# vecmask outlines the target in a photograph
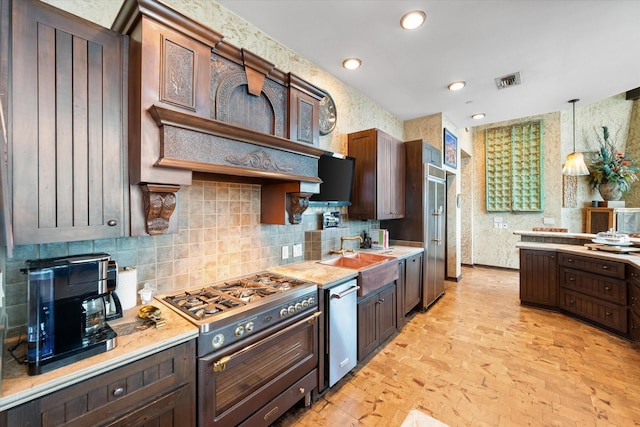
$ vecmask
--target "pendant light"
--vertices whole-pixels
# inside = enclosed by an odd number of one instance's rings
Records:
[[[579,99],[573,99],[567,102],[572,103],[573,107],[573,152],[568,155],[565,163],[562,170],[563,175],[579,176],[584,175],[589,175],[589,171],[584,161],[583,153],[576,152],[576,148],[575,133],[576,129],[575,120],[575,103],[579,101]]]

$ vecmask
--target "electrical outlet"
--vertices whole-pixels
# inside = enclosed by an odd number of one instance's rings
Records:
[[[294,258],[299,257],[303,255],[303,248],[302,244],[298,243],[293,245],[293,256]]]
[[[500,225],[502,224],[495,222],[494,223],[494,228],[501,228]]]
[[[289,258],[289,248],[286,244],[285,246],[282,246],[281,251],[281,256],[283,260]]]
[[[505,229],[509,228],[508,227],[507,223],[501,223],[501,228]]]
[[[554,218],[550,218],[547,217],[543,218],[543,224],[548,225],[553,225],[555,222]]]

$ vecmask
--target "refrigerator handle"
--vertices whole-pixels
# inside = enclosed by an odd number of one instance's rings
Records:
[[[443,208],[444,207],[440,206],[439,207],[436,211],[435,209],[432,215],[436,217],[436,221],[437,237],[433,239],[431,240],[438,245],[438,246],[442,244],[442,229],[441,224]]]

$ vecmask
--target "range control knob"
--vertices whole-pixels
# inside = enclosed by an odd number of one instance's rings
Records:
[[[301,303],[299,303],[299,302],[295,304],[295,308],[297,312],[298,311],[302,310],[303,307]]]
[[[315,304],[315,300],[314,297],[310,297],[308,300],[310,306],[311,305]]]
[[[295,307],[292,305],[288,307],[288,313],[290,314],[294,314],[295,312]]]
[[[282,308],[280,311],[280,317],[282,318],[287,317],[285,316],[289,313],[288,312],[286,308]]]
[[[244,335],[245,331],[244,327],[240,325],[235,330],[235,335],[236,337],[240,337]]]
[[[305,308],[309,307],[309,303],[308,300],[303,300],[302,303],[301,302],[303,308]]]
[[[212,342],[212,347],[215,349],[219,348],[224,342],[224,335],[222,334],[217,334],[213,337]]]
[[[254,323],[252,322],[248,322],[245,326],[245,331],[248,333],[253,331],[254,327]]]

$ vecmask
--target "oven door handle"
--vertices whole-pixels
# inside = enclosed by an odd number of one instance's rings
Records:
[[[345,297],[350,294],[355,292],[361,288],[358,286],[354,286],[340,293],[335,294],[331,294],[331,296],[329,297],[333,298],[340,299]]]
[[[224,371],[228,363],[234,359],[241,356],[247,352],[251,351],[255,347],[274,340],[278,340],[280,336],[300,326],[305,323],[314,323],[321,314],[323,312],[317,311],[312,314],[269,336],[264,339],[245,347],[242,349],[230,355],[224,356],[212,363],[212,368],[215,373]]]

